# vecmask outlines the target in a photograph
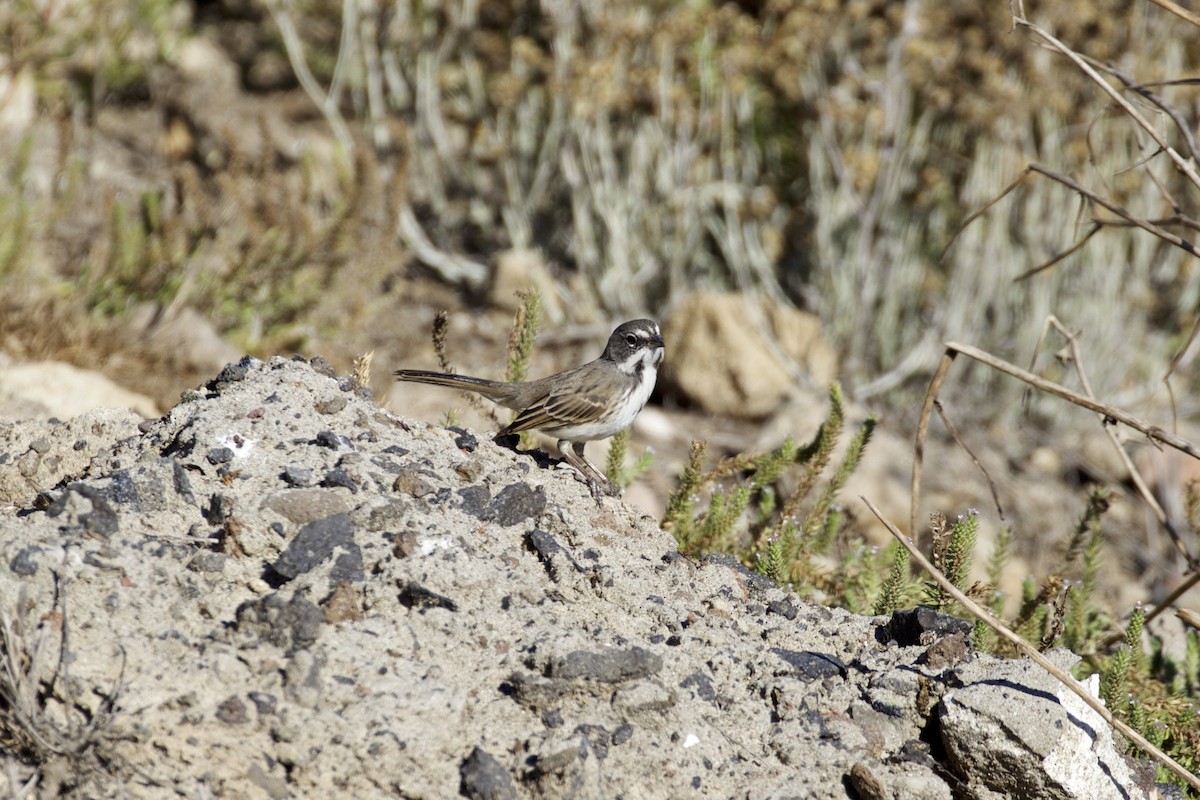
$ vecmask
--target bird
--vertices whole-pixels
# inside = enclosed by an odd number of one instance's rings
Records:
[[[444,386],[476,393],[497,404],[517,411],[515,418],[497,434],[497,438],[526,431],[539,430],[557,439],[559,452],[581,475],[599,503],[601,487],[612,496],[617,491],[584,455],[586,442],[610,437],[629,426],[647,402],[656,382],[658,368],[664,359],[665,344],[658,324],[649,318],[623,322],[612,332],[602,353],[597,359],[574,368],[531,381],[506,382],[449,373],[402,369],[394,371],[396,380]]]

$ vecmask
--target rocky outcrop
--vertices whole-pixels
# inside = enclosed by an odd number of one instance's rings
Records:
[[[967,624],[922,610],[876,619],[806,604],[727,558],[686,559],[653,520],[612,498],[598,506],[570,469],[539,456],[513,453],[470,431],[435,427],[383,412],[350,378],[339,378],[319,362],[247,359],[231,366],[160,419],[111,439],[93,429],[32,436],[93,454],[84,468],[0,518],[0,609],[4,624],[0,740],[17,741],[20,758],[0,778],[0,795],[38,770],[41,788],[84,796],[602,798],[753,797],[863,798],[1040,797],[1144,797],[1152,784],[1112,750],[1105,726],[1068,705],[1034,671],[972,652]],[[16,468],[31,435],[7,437],[0,471]],[[11,687],[34,686],[38,705],[19,714]],[[47,640],[64,657],[30,657]],[[1063,775],[1089,775],[1084,791]]]

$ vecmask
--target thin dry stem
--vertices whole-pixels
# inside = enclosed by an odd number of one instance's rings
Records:
[[[917,517],[918,513],[921,484],[921,475],[928,424],[937,396],[956,355],[953,351],[947,349],[943,356],[927,390],[919,418],[914,446],[914,454],[911,489],[910,532],[919,530]]]
[[[960,435],[956,427],[948,417],[940,400],[934,399],[934,406],[948,431],[953,439],[967,454],[983,475],[988,485],[1000,519],[1004,519],[1005,515],[1000,501],[996,484],[984,466]]]
[[[1152,443],[1162,443],[1200,460],[1200,448],[1186,439],[1157,426],[1149,424],[1121,409],[1074,392],[1060,385],[1036,375],[972,346],[953,342],[946,342],[947,350],[962,354],[1021,380],[1040,390],[1051,394],[1105,416],[1107,421],[1119,422],[1146,435]]]
[[[1195,187],[1200,188],[1200,176],[1197,172],[1195,162],[1186,158],[1170,146],[1158,129],[1151,123],[1115,88],[1107,81],[1082,57],[1051,34],[1020,15],[1014,17],[1015,24],[1028,28],[1051,47],[1064,55],[1069,59],[1107,94],[1124,112],[1133,121],[1152,138],[1174,163],[1176,167]]]
[[[1102,414],[1101,421],[1102,427],[1140,495],[1153,514],[1160,525],[1167,531],[1177,550],[1191,569],[1197,565],[1194,557],[1188,552],[1177,531],[1129,456],[1113,427],[1104,423],[1105,418]],[[1085,370],[1077,337],[1063,326],[1054,315],[1047,317],[1043,330],[1043,337],[1051,327],[1067,340],[1071,353],[1071,359],[1086,396],[1094,400],[1095,396]],[[1036,351],[1030,365],[1030,372],[1035,368],[1037,354]]]

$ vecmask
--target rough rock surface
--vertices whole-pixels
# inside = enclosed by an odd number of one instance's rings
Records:
[[[379,409],[350,381],[317,362],[245,359],[120,442],[95,434],[89,467],[0,521],[0,612],[20,679],[46,687],[38,717],[24,724],[66,735],[86,708],[98,722],[87,749],[66,758],[29,745],[0,777],[4,797],[40,763],[44,791],[72,791],[78,796],[612,798],[738,797],[935,798],[999,796],[1010,785],[1029,787],[1025,797],[1082,797],[1044,763],[1109,780],[1113,796],[1147,797],[1124,760],[1102,745],[1108,731],[1062,705],[1036,675],[970,651],[967,625],[923,610],[877,619],[805,604],[726,558],[690,561],[655,523],[613,498],[598,506],[568,467],[502,449],[483,436],[407,421]],[[972,687],[1003,688],[1011,714],[988,724],[964,722],[989,701]],[[22,659],[39,640],[66,643],[66,658]],[[1046,724],[1075,743],[1069,753],[1042,749]],[[1031,772],[1017,783],[996,784],[996,770]]]

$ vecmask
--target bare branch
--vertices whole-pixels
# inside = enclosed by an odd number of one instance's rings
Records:
[[[1094,400],[1034,374],[972,346],[953,342],[946,342],[947,352],[960,353],[1025,382],[1036,388],[1088,409],[1143,433],[1154,443],[1163,443],[1200,460],[1200,448],[1186,439],[1159,427],[1147,423],[1119,408]]]

